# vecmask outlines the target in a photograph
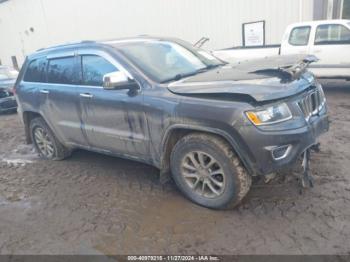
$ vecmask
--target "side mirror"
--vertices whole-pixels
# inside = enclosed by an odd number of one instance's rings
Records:
[[[115,90],[130,89],[134,89],[138,86],[135,80],[134,79],[130,79],[124,72],[120,71],[116,71],[116,72],[109,73],[104,75],[103,78],[103,88],[107,90]]]

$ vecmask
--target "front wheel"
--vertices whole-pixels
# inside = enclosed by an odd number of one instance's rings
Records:
[[[219,137],[200,133],[193,133],[179,140],[175,146],[171,154],[171,168],[174,180],[178,187],[189,199],[198,204],[209,208],[218,209],[225,209],[232,208],[238,204],[248,192],[251,185],[251,177],[242,165],[240,161],[227,142]]]

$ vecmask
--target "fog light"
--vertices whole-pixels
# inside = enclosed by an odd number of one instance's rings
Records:
[[[276,147],[270,152],[272,152],[272,156],[274,160],[280,160],[286,157],[289,153],[292,147],[291,145],[285,145],[283,146]]]

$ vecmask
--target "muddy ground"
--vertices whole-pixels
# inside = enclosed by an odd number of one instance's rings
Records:
[[[340,88],[334,85],[326,89],[332,123],[330,132],[321,137],[321,152],[312,155],[311,169],[315,177],[315,188],[307,190],[300,196],[296,180],[293,176],[288,176],[284,182],[278,179],[267,184],[260,182],[255,184],[243,202],[237,209],[230,211],[213,211],[194,205],[183,197],[172,183],[162,186],[158,180],[158,172],[155,168],[134,162],[83,151],[77,151],[67,160],[60,162],[41,161],[29,146],[24,145],[24,133],[16,114],[0,115],[0,254],[186,254],[350,254],[350,86]]]

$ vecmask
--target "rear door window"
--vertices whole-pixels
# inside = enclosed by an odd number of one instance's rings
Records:
[[[115,67],[115,66],[105,59],[99,56],[95,55],[83,55],[82,58],[82,83],[83,85],[94,86],[102,86],[103,84],[103,76],[108,73],[114,72],[119,70]]]
[[[316,30],[315,45],[340,44],[350,44],[350,30],[344,26],[339,24],[329,24],[327,25],[319,25]]]
[[[310,26],[303,26],[301,27],[297,27],[293,28],[290,34],[289,40],[289,44],[296,46],[304,46],[308,45],[311,28]]]
[[[46,81],[46,74],[47,62],[46,58],[40,58],[42,59],[37,59],[30,62],[28,67],[24,76],[24,81],[29,82],[41,82],[45,83]]]
[[[77,74],[75,64],[75,58],[73,57],[66,57],[62,58],[57,58],[49,60],[48,71],[48,83],[67,84],[76,84],[77,82]]]

